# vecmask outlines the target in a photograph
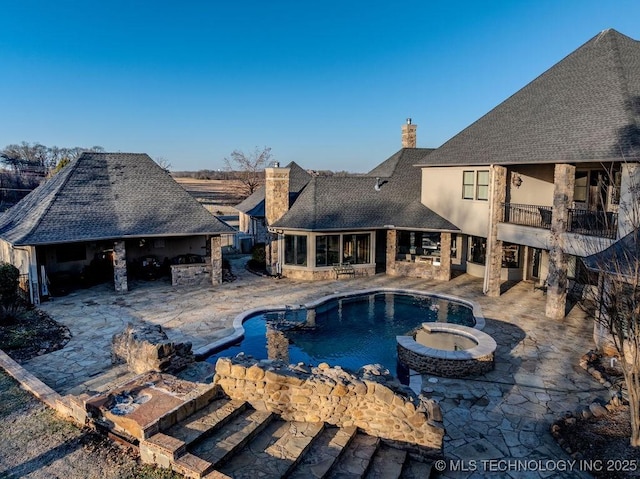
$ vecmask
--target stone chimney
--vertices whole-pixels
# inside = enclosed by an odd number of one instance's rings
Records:
[[[412,124],[411,118],[407,118],[407,122],[402,127],[402,148],[416,148],[416,135],[417,125]]]
[[[276,163],[276,167],[265,168],[265,214],[267,225],[271,225],[283,216],[289,210],[289,192],[290,172],[290,168],[282,168]]]
[[[266,227],[270,226],[278,220],[289,210],[290,168],[280,168],[277,162],[274,167],[270,168],[265,168],[265,211]],[[267,271],[272,275],[279,275],[282,271],[282,266],[279,260],[279,235],[274,233],[269,233],[265,249],[266,263]]]

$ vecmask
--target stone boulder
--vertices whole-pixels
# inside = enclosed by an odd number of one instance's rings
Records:
[[[114,335],[112,341],[112,363],[117,364],[126,363],[131,371],[138,373],[142,373],[150,371],[174,373],[183,369],[194,361],[191,343],[175,343],[169,340],[161,325],[143,325],[135,326],[130,323],[122,333]]]

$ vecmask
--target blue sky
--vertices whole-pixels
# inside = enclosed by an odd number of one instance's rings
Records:
[[[418,147],[437,147],[604,29],[613,28],[635,39],[640,39],[640,4],[639,0],[431,1],[242,1],[57,1],[0,0],[0,147],[23,141],[62,146],[103,146],[107,151],[142,152],[168,160],[174,170],[218,169],[233,149],[251,151],[257,146],[271,146],[274,158],[284,163],[294,160],[305,168],[359,171],[368,171],[400,148],[400,127],[408,116],[418,125]]]

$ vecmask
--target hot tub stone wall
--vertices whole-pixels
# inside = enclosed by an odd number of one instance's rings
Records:
[[[486,355],[475,358],[465,359],[452,359],[431,357],[422,355],[402,346],[399,343],[397,347],[398,355],[398,359],[409,368],[423,374],[430,374],[443,377],[458,378],[484,374],[494,369],[494,353],[490,353]]]
[[[220,386],[229,397],[246,401],[256,409],[274,412],[289,421],[324,422],[341,427],[356,426],[368,434],[391,440],[419,445],[436,457],[441,454],[444,431],[440,409],[435,401],[414,394],[389,382],[383,377],[370,372],[356,376],[337,367],[332,368],[325,364],[310,368],[302,365],[290,366],[280,361],[259,361],[246,357],[237,357],[232,359],[222,358],[217,361],[214,383]]]

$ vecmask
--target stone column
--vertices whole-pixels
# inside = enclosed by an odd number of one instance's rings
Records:
[[[487,241],[487,254],[486,265],[487,285],[486,295],[494,297],[500,296],[501,274],[503,252],[502,241],[498,240],[498,223],[502,221],[503,217],[503,208],[502,204],[506,199],[506,185],[507,171],[505,167],[497,165],[493,165],[491,169],[491,192],[489,200],[491,202],[489,209],[490,213],[488,234]]]
[[[210,241],[211,253],[211,281],[213,285],[217,285],[222,283],[222,255],[221,236],[217,235],[212,237]]]
[[[395,274],[395,266],[397,250],[397,234],[396,230],[389,229],[391,230],[387,230],[386,257],[386,273],[391,275]]]
[[[437,279],[444,281],[449,281],[451,278],[451,233],[447,232],[442,232],[440,241],[441,245],[441,258],[439,271],[437,277]]]
[[[114,283],[115,291],[119,293],[123,293],[128,291],[127,265],[126,262],[126,249],[124,240],[116,240],[114,243],[113,256],[114,278]]]
[[[567,164],[556,164],[554,175],[554,191],[551,230],[549,257],[549,270],[547,278],[547,297],[545,314],[548,318],[561,319],[565,317],[566,300],[568,283],[568,256],[565,252],[565,234],[568,228],[569,210],[572,204],[575,180],[575,167]]]

